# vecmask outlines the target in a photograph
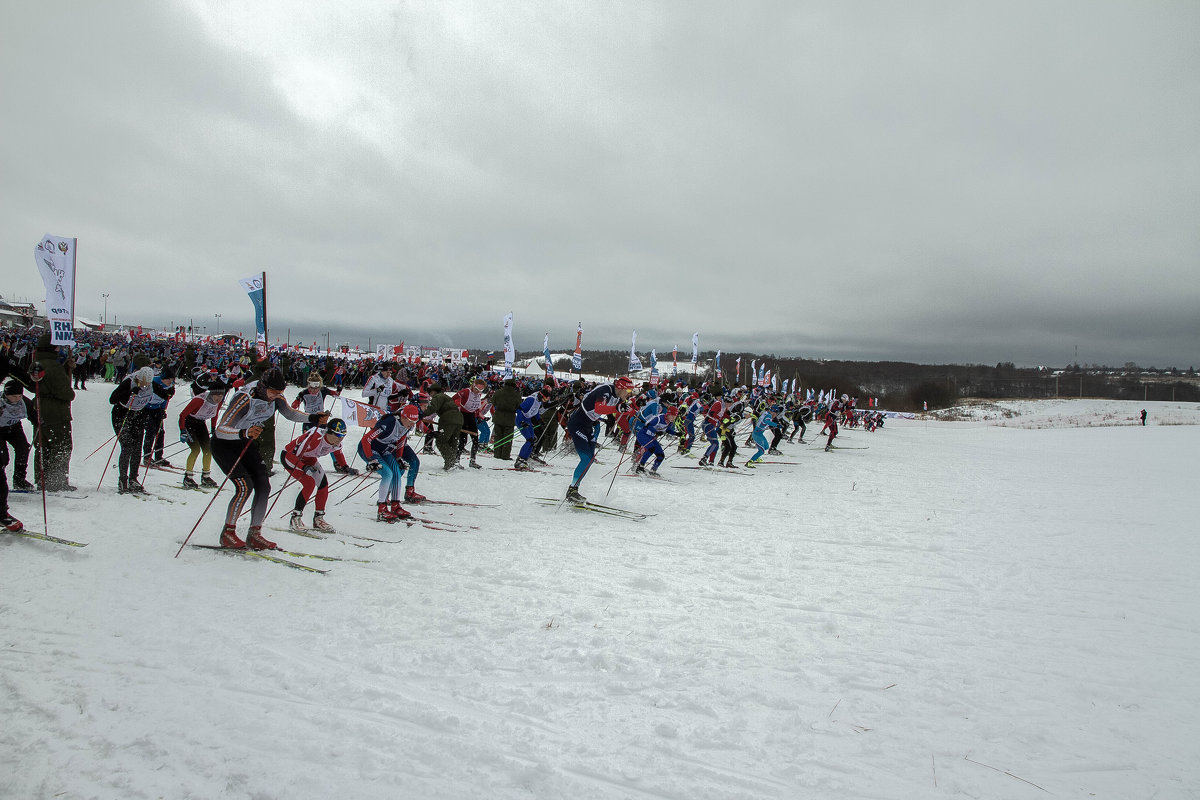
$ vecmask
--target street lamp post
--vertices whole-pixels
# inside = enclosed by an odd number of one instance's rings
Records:
[[[106,326],[107,320],[107,300],[110,295],[109,293],[102,293],[102,297],[104,302],[104,312],[102,318],[102,327]]]
[[[217,331],[217,335],[220,336],[220,320],[223,315],[219,313],[215,313],[214,316],[216,318],[217,326],[216,324]]]

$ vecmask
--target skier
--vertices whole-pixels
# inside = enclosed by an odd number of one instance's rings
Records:
[[[14,462],[13,489],[30,492],[34,487],[26,478],[30,446],[25,436],[22,420],[30,417],[34,407],[32,402],[24,396],[22,384],[17,380],[9,380],[3,387],[3,400],[0,404],[0,527],[11,532],[24,530],[23,524],[10,514],[8,503],[9,487],[6,470],[9,459],[8,444],[13,446],[15,458]]]
[[[821,431],[822,435],[827,430],[829,431],[827,443],[824,449],[828,452],[832,449],[832,443],[838,432],[837,412],[832,405],[826,413],[824,426]],[[836,400],[834,405],[836,406]]]
[[[218,484],[211,478],[212,451],[210,425],[215,426],[215,419],[226,396],[227,384],[223,376],[218,375],[205,380],[206,390],[195,395],[179,415],[180,442],[187,443],[190,449],[186,462],[182,484],[184,488],[193,489],[204,487],[216,488]],[[201,481],[198,485],[193,477],[196,460],[202,454]]]
[[[291,404],[292,408],[299,409],[303,406],[303,411],[311,415],[325,412],[324,404],[327,397],[340,397],[341,391],[330,389],[324,386],[321,376],[314,372],[308,376],[306,389],[298,393],[296,397]],[[355,475],[359,474],[358,470],[349,466],[341,449],[337,448],[332,451],[331,456],[335,466],[335,471],[342,474]],[[302,426],[302,432],[310,430],[313,426],[307,423]]]
[[[374,405],[386,411],[386,399],[392,392],[391,364],[381,363],[376,365],[374,373],[367,381],[362,391],[364,397],[370,405]]]
[[[145,410],[145,432],[142,447],[143,467],[167,467],[171,465],[163,456],[165,443],[164,426],[169,400],[175,393],[174,383],[175,373],[170,367],[166,367],[153,378],[153,394]]]
[[[569,418],[567,429],[579,457],[579,463],[574,471],[573,480],[566,493],[566,501],[574,503],[584,503],[587,499],[579,493],[580,484],[594,460],[598,423],[601,418],[617,412],[620,401],[627,398],[633,387],[633,381],[626,376],[620,376],[612,383],[600,384],[585,394],[579,406]]]
[[[480,445],[479,416],[486,403],[485,393],[487,386],[486,378],[478,377],[467,387],[462,389],[454,395],[453,399],[463,418],[463,423],[458,443],[458,453],[460,457],[465,449],[467,437],[471,438],[471,447],[469,459],[469,466],[476,469],[483,468],[477,463],[476,458]]]
[[[524,440],[513,467],[518,470],[524,470],[529,469],[528,462],[533,454],[534,446],[536,441],[535,426],[542,421],[542,413],[552,394],[552,388],[545,383],[539,391],[526,397],[519,405],[516,416],[516,424]],[[541,464],[546,463],[538,459]]]
[[[3,464],[8,465],[8,446],[11,445],[13,450],[13,468],[12,489],[20,491],[31,491],[36,487],[27,479],[28,461],[31,446],[25,435],[22,420],[35,418],[36,411],[32,400],[24,395],[24,388],[20,381],[13,379],[4,383],[3,400],[0,404],[0,447],[3,451]]]
[[[639,413],[640,425],[637,431],[637,442],[642,454],[635,470],[636,474],[643,475],[647,474],[646,464],[653,455],[655,460],[649,471],[650,475],[657,477],[659,468],[664,460],[665,454],[661,445],[658,441],[658,435],[668,428],[667,416],[658,403],[652,400]]]
[[[138,480],[140,456],[147,422],[146,409],[157,391],[166,390],[160,385],[155,387],[153,371],[148,365],[129,374],[121,380],[110,395],[109,401],[113,405],[111,421],[120,446],[120,454],[118,464],[118,490],[120,494],[132,493],[137,494],[147,492]]]
[[[704,413],[702,430],[709,444],[699,462],[700,466],[712,466],[720,448],[719,431],[721,421],[728,406],[723,398],[715,398]]]
[[[416,405],[407,405],[398,413],[387,413],[363,436],[358,448],[359,455],[363,458],[368,472],[379,472],[380,482],[377,497],[377,521],[393,523],[413,516],[400,503],[400,478],[408,470],[409,476],[406,499],[414,503],[426,498],[415,493],[414,484],[421,463],[407,441],[420,416],[420,411]]]
[[[276,544],[264,538],[261,529],[269,501],[270,483],[267,468],[257,447],[252,446],[263,430],[263,424],[277,413],[294,422],[310,421],[316,424],[325,424],[329,415],[323,412],[311,416],[292,409],[283,398],[286,382],[282,373],[276,366],[264,371],[257,381],[246,384],[235,393],[219,423],[212,443],[213,457],[236,489],[229,505],[220,538],[220,546],[233,549],[277,549]],[[248,535],[244,542],[236,533],[236,522],[252,491],[254,495]]]
[[[737,466],[732,462],[737,451],[736,434],[736,426],[740,419],[737,415],[731,413],[722,418],[719,433],[722,446],[718,465],[733,469]]]
[[[753,469],[761,459],[763,454],[770,449],[764,432],[769,428],[773,428],[778,426],[769,408],[763,408],[752,430],[752,441],[757,448],[756,452],[745,465]]]
[[[311,528],[324,533],[335,533],[335,528],[324,520],[329,488],[328,479],[319,462],[320,457],[339,451],[347,431],[346,423],[341,418],[331,418],[323,428],[312,427],[288,444],[280,454],[280,463],[301,486],[289,522],[289,529],[304,532],[303,512],[307,503],[315,498],[315,507]]]

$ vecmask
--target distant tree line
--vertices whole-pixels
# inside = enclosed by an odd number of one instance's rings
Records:
[[[963,398],[1024,398],[1083,397],[1145,401],[1200,402],[1200,379],[1193,370],[1142,370],[1129,363],[1120,368],[1075,365],[1058,371],[1041,368],[1020,368],[1009,362],[987,365],[931,365],[892,361],[849,361],[802,359],[769,354],[721,353],[722,384],[730,388],[738,383],[733,372],[737,357],[741,357],[741,383],[748,383],[750,362],[764,363],[781,380],[799,379],[802,389],[833,390],[860,398],[878,397],[882,407],[892,410],[920,410],[927,402],[929,409],[950,407]],[[584,372],[607,375],[627,373],[629,350],[607,350],[584,352]],[[690,358],[680,361],[678,378],[692,387],[716,380],[711,368],[715,350],[700,353],[700,361],[710,369],[692,376]],[[562,374],[570,372],[570,358],[555,360],[555,370]],[[669,357],[659,360],[660,375],[669,376],[672,364]],[[540,351],[520,353],[517,358],[524,359],[542,355]]]

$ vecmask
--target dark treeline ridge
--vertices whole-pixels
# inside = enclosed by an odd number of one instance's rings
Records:
[[[721,353],[722,384],[730,387],[738,383],[734,374],[736,359],[741,356],[741,383],[748,383],[751,360],[763,364],[782,380],[799,379],[802,389],[835,390],[854,397],[878,397],[882,407],[893,410],[920,410],[926,402],[930,409],[949,407],[964,398],[1026,398],[1081,397],[1146,401],[1200,402],[1200,380],[1193,369],[1143,369],[1131,363],[1119,368],[1092,365],[1073,365],[1062,369],[1022,368],[1009,363],[989,365],[929,365],[895,361],[848,361],[804,359],[767,354]],[[629,356],[628,350],[584,351],[583,371],[606,375],[626,374]],[[690,360],[679,362],[679,378],[694,386],[714,379],[712,364],[715,351],[701,352],[698,373],[693,378]],[[569,372],[570,358],[555,360],[555,370],[563,377]],[[669,376],[672,364],[669,357],[658,360],[660,375]],[[518,353],[520,360],[540,356],[540,352]],[[639,354],[647,367],[647,355]]]

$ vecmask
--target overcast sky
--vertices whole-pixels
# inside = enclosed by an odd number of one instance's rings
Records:
[[[190,318],[199,326],[252,330],[253,309],[236,280],[266,269],[271,338],[357,331],[366,340],[500,348],[504,313],[514,311],[517,348],[571,350],[577,321],[584,323],[586,348],[626,347],[637,328],[639,351],[687,349],[696,330],[702,347],[831,358],[1056,365],[1082,363],[1200,366],[1200,2],[1076,2],[852,2],[359,2],[169,0],[96,2],[6,2],[0,40],[0,248],[3,295],[45,299],[31,252],[43,232],[80,238],[77,315],[99,319],[107,291],[109,320],[162,326]]]

